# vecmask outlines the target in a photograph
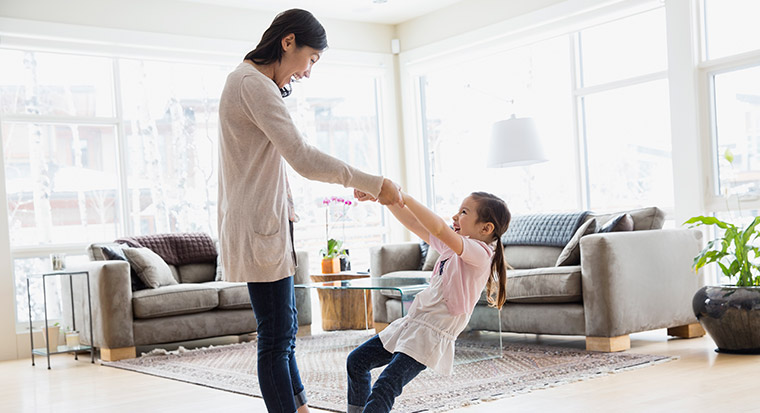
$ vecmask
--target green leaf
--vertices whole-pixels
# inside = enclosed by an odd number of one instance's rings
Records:
[[[727,148],[724,153],[723,157],[730,163],[732,164],[734,160],[734,156],[730,149],[728,148]]]
[[[715,225],[721,228],[726,229],[732,225],[722,221],[715,217],[697,216],[691,218],[683,223],[686,224],[697,224],[693,226],[706,225]]]

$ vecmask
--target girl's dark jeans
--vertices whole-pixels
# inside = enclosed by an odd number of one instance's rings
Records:
[[[251,282],[247,283],[251,304],[258,324],[257,331],[257,368],[259,384],[267,409],[271,413],[293,413],[301,406],[307,403],[306,397],[296,362],[295,351],[295,340],[298,327],[293,277],[288,277],[278,281],[257,283]]]
[[[400,353],[391,353],[386,350],[377,335],[352,351],[347,358],[348,394],[348,404],[347,413],[367,413],[390,412],[396,397],[400,395],[404,386],[427,367],[406,354]],[[371,379],[370,370],[387,364],[370,391]]]

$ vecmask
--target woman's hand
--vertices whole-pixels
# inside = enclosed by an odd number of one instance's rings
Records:
[[[401,188],[397,184],[390,180],[384,177],[381,190],[378,196],[378,200],[381,205],[388,205],[395,204],[404,207],[403,198],[401,194]]]

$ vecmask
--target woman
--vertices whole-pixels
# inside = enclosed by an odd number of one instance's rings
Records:
[[[308,412],[307,401],[296,363],[294,351],[297,325],[293,280],[296,265],[293,244],[292,226],[295,217],[285,165],[285,160],[300,174],[308,179],[339,184],[376,196],[384,205],[400,201],[399,188],[390,180],[360,171],[331,156],[327,155],[305,142],[292,120],[282,100],[291,93],[290,81],[309,77],[312,67],[320,58],[327,46],[326,33],[321,24],[308,11],[293,9],[279,14],[263,35],[259,44],[228,77],[220,99],[220,153],[218,218],[222,260],[226,281],[247,282],[251,303],[258,325],[258,380],[267,408],[270,412]]]

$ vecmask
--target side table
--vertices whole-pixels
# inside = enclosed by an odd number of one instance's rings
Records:
[[[317,289],[320,305],[322,321],[322,329],[326,331],[358,329],[357,330],[374,328],[373,324],[371,291],[349,290],[335,290]],[[332,274],[315,274],[310,277],[313,282],[321,282],[364,278],[368,278],[369,274],[354,272],[341,272]]]
[[[94,363],[95,356],[93,335],[92,314],[89,274],[87,270],[75,271],[60,270],[36,274],[30,274],[27,278],[27,293],[29,312],[30,338],[32,365],[35,365],[34,355],[46,355],[48,368],[51,369],[50,364],[50,354],[69,353],[73,352],[77,359],[77,352],[82,351],[89,351],[91,354],[91,363]],[[68,275],[69,280],[71,304],[72,308],[72,329],[76,330],[76,319],[74,311],[74,298],[73,275],[84,275],[87,283],[87,299],[89,315],[90,345],[81,345],[73,347],[66,346],[57,346],[56,351],[48,351],[49,346],[45,342],[45,347],[36,349],[34,347],[32,319],[30,279],[41,279],[43,288],[43,302],[45,323],[44,325],[45,331],[48,331],[49,326],[47,306],[46,278],[55,276]]]

